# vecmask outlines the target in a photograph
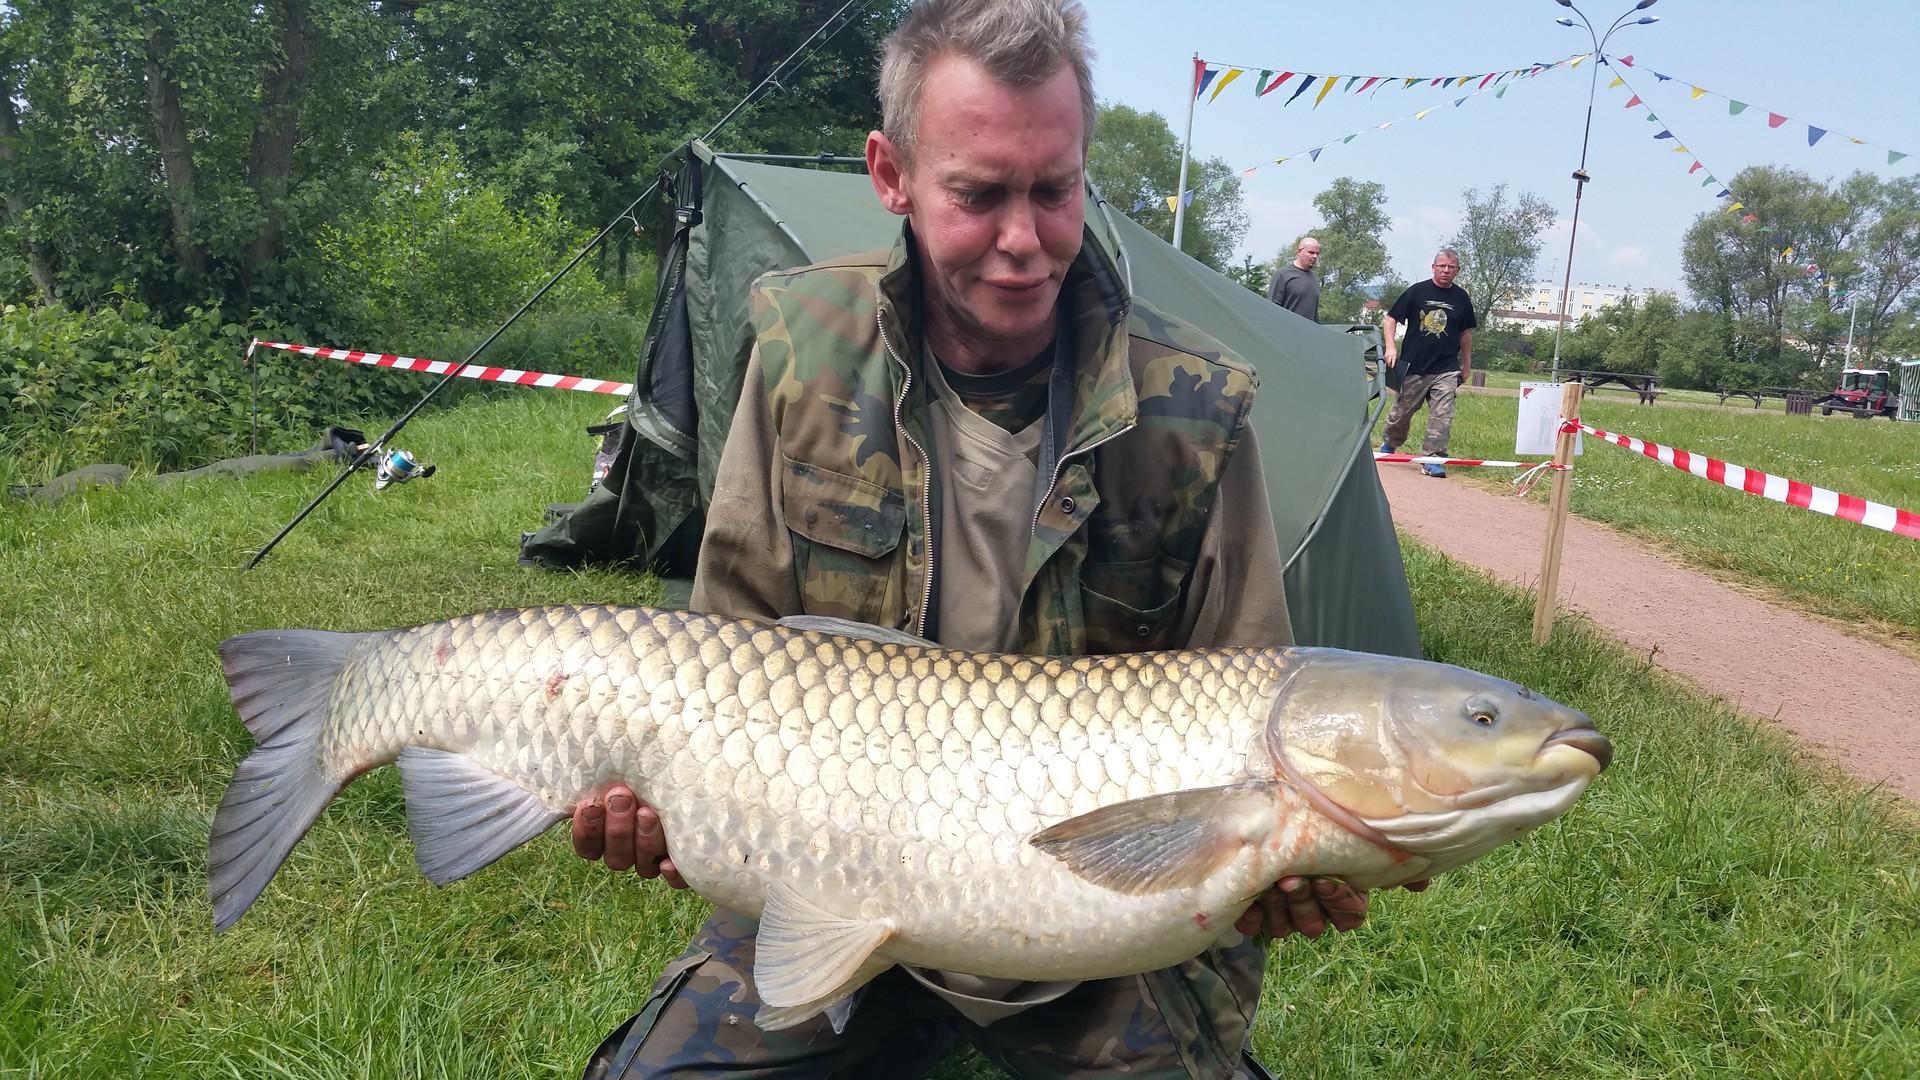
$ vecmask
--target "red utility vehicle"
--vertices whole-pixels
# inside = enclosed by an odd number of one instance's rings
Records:
[[[1877,369],[1848,369],[1841,372],[1841,381],[1832,393],[1818,402],[1823,415],[1830,415],[1837,410],[1851,413],[1857,418],[1866,419],[1880,414],[1892,419],[1898,416],[1898,395],[1892,386],[1892,377],[1890,371]]]

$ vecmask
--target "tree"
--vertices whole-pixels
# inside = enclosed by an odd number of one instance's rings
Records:
[[[1860,209],[1865,219],[1852,250],[1853,274],[1837,274],[1830,268],[1828,277],[1840,287],[1832,293],[1836,324],[1842,316],[1852,316],[1856,357],[1872,358],[1887,338],[1913,325],[1920,307],[1920,179],[1909,177],[1886,181],[1858,172],[1844,182],[1841,195],[1848,204]]]
[[[1227,277],[1259,295],[1266,295],[1271,279],[1271,271],[1268,264],[1255,262],[1250,254],[1243,255],[1242,262],[1227,268],[1224,272]]]
[[[1385,212],[1386,194],[1381,183],[1341,177],[1312,199],[1323,223],[1309,231],[1323,244],[1318,267],[1322,283],[1320,314],[1323,323],[1362,322],[1365,301],[1375,298],[1373,286],[1389,273],[1383,235],[1392,229]],[[1291,260],[1293,251],[1282,252],[1280,260]]]
[[[1683,238],[1682,263],[1688,286],[1700,306],[1727,319],[1737,345],[1728,377],[1740,377],[1739,385],[1790,385],[1817,360],[1830,358],[1834,351],[1833,302],[1819,273],[1807,270],[1808,265],[1841,267],[1843,273],[1857,262],[1848,252],[1862,216],[1845,198],[1801,171],[1758,165],[1741,171],[1729,186],[1746,214],[1723,210],[1700,214]]]
[[[1171,241],[1174,212],[1166,203],[1179,186],[1180,145],[1164,117],[1156,112],[1142,113],[1124,105],[1104,103],[1099,106],[1093,141],[1088,154],[1088,173],[1093,184],[1105,199],[1144,227]],[[1250,226],[1243,206],[1240,177],[1220,158],[1189,161],[1188,189],[1195,193],[1185,212],[1181,250],[1214,269],[1225,272],[1231,255]]]
[[[1463,219],[1459,229],[1447,245],[1460,253],[1462,266],[1458,282],[1473,300],[1478,311],[1490,313],[1507,305],[1516,293],[1533,278],[1544,232],[1555,221],[1555,211],[1543,198],[1525,191],[1509,202],[1505,183],[1494,185],[1483,197],[1472,187],[1463,192]]]

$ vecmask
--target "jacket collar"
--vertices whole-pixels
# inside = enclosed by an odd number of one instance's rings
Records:
[[[1083,231],[1083,244],[1063,283],[1059,304],[1075,347],[1073,395],[1064,424],[1064,453],[1104,440],[1134,424],[1138,411],[1138,399],[1129,364],[1127,323],[1131,313],[1131,297],[1113,260],[1089,227]],[[877,285],[880,329],[895,353],[916,372],[925,361],[916,244],[909,223],[905,222]]]

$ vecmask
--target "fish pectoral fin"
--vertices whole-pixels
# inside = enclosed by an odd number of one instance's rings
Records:
[[[410,745],[399,754],[409,830],[416,847],[416,860],[424,876],[442,886],[475,872],[546,831],[552,824],[567,815],[550,808],[533,792],[462,754]]]
[[[1077,877],[1112,891],[1135,896],[1198,885],[1272,828],[1277,813],[1275,784],[1261,781],[1156,795],[1107,806],[1056,824],[1030,838],[1029,843],[1064,862]]]
[[[824,909],[784,883],[774,883],[768,890],[757,933],[754,978],[762,1002],[780,1009],[817,1005],[813,1011],[788,1021],[795,1024],[834,1003],[837,991],[858,986],[892,964],[872,954],[895,933],[892,921],[851,919]],[[870,965],[873,969],[855,982]]]

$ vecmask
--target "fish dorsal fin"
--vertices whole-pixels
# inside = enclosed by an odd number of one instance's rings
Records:
[[[445,884],[469,875],[540,835],[566,814],[550,808],[534,793],[462,754],[411,745],[401,751],[397,762],[402,773],[409,829],[416,847],[416,860],[423,874],[436,884]]]
[[[1156,795],[1115,804],[1063,821],[1033,836],[1028,842],[1065,863],[1075,875],[1099,887],[1134,896],[1196,886],[1274,828],[1278,813],[1275,785],[1262,781]]]
[[[892,921],[848,918],[826,910],[781,881],[769,886],[757,934],[754,979],[762,1001],[779,1009],[819,1003],[822,1009],[837,999],[836,992],[854,980],[879,946],[895,934]],[[881,965],[866,976],[871,977],[888,965]]]
[[[777,620],[776,625],[789,629],[817,632],[833,636],[870,640],[878,643],[927,648],[938,647],[936,642],[903,631],[857,621],[825,616],[793,615]]]

